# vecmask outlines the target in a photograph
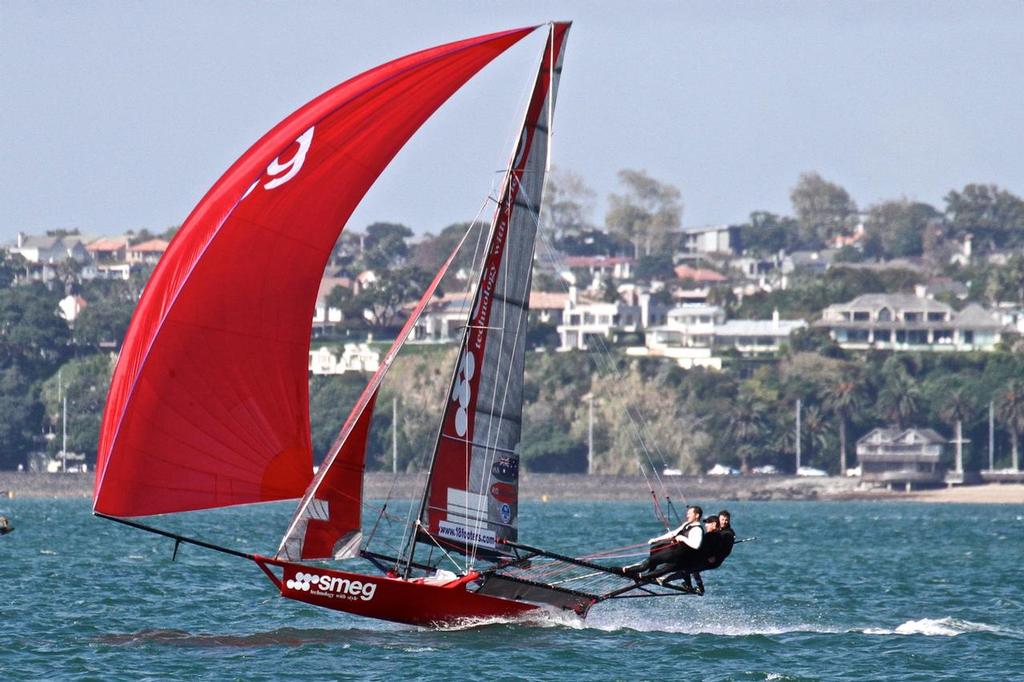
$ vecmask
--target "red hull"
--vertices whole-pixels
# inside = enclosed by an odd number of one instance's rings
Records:
[[[280,590],[282,596],[322,607],[367,617],[420,626],[432,626],[452,624],[467,620],[518,616],[537,610],[539,606],[478,594],[467,590],[467,585],[473,582],[475,575],[471,574],[443,585],[430,584],[420,581],[350,573],[274,560],[256,556],[255,561],[271,578]],[[280,579],[268,569],[268,564],[284,569]]]

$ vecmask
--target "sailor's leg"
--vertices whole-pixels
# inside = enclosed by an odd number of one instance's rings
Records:
[[[659,544],[651,547],[649,555],[645,561],[635,564],[629,566],[623,567],[622,572],[627,575],[638,575],[646,571],[651,572],[655,570],[660,565],[669,561],[671,553],[671,544]]]
[[[660,586],[688,576],[690,572],[670,569],[664,572],[659,576],[654,579]]]
[[[695,591],[697,595],[703,595],[705,591],[704,585],[701,576],[700,572],[694,572],[692,575],[696,584]]]

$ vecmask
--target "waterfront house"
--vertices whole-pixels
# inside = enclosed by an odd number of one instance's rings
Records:
[[[900,486],[909,491],[913,485],[934,485],[942,482],[942,472],[939,465],[946,439],[932,429],[924,428],[876,428],[856,441],[856,451],[863,481],[885,485],[889,487]]]

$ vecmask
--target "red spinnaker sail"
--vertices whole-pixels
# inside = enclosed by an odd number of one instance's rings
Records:
[[[518,539],[518,483],[525,343],[534,251],[548,149],[548,128],[552,115],[569,23],[555,23],[552,27],[516,148],[513,152],[493,222],[456,371],[451,384],[420,517],[432,543],[441,543],[470,555],[494,556],[508,551],[501,541]]]
[[[136,516],[300,497],[312,477],[307,371],[310,327],[319,280],[338,235],[366,191],[406,141],[440,105],[486,64],[530,32],[532,27],[473,38],[422,51],[374,68],[328,91],[285,119],[248,150],[216,183],[188,217],[149,280],[124,340],[102,420],[94,495],[94,510],[110,515]]]

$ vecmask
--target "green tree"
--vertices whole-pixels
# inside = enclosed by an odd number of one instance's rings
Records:
[[[921,403],[921,393],[914,380],[905,370],[899,369],[886,376],[882,389],[879,393],[878,402],[878,412],[891,423],[895,424],[900,428],[906,428],[918,413]],[[891,363],[886,363],[887,368]]]
[[[940,219],[941,215],[938,211],[928,204],[903,199],[885,202],[869,208],[865,229],[868,236],[877,238],[882,250],[882,255],[888,257],[899,257],[920,256],[923,251],[923,236],[932,224]]]
[[[826,386],[824,393],[824,403],[826,407],[837,419],[839,428],[840,463],[839,474],[845,474],[847,467],[847,430],[849,422],[865,408],[867,401],[864,384],[853,366],[849,366],[843,378]]]
[[[0,288],[5,288],[10,287],[18,276],[26,270],[28,263],[24,257],[20,254],[13,254],[5,249],[0,251]]]
[[[409,266],[416,267],[435,274],[466,234],[470,232],[465,243],[451,266],[451,272],[472,267],[474,255],[481,233],[489,229],[489,225],[481,222],[474,223],[460,222],[446,226],[437,236],[427,234],[415,246],[408,262]]]
[[[962,446],[963,422],[972,416],[973,408],[964,388],[956,388],[949,391],[939,412],[941,418],[952,425],[956,443],[957,453],[955,465],[956,472],[963,471]]]
[[[800,244],[800,232],[798,222],[790,217],[781,216],[765,211],[751,212],[749,222],[739,225],[740,243],[743,251],[752,255],[767,256],[773,255],[783,250],[795,250]]]
[[[974,238],[975,248],[981,254],[1004,248],[1024,246],[1024,200],[1008,191],[993,184],[972,184],[965,185],[962,191],[951,190],[945,197],[947,218],[955,236],[962,239],[969,234]]]
[[[526,470],[534,472],[567,473],[581,473],[587,470],[587,446],[585,442],[573,437],[556,421],[550,420],[532,426],[529,437],[525,439],[521,454],[521,460]]]
[[[1011,441],[1012,467],[1015,471],[1020,471],[1019,450],[1020,436],[1024,429],[1024,379],[1015,379],[1010,381],[996,399],[996,409],[997,415],[1009,432]]]
[[[372,286],[368,286],[355,297],[352,304],[366,311],[366,318],[373,327],[384,328],[396,324],[399,312],[403,304],[418,300],[433,278],[427,273],[415,266],[381,271]]]
[[[41,398],[45,406],[51,432],[60,434],[62,426],[63,396],[67,399],[68,452],[85,453],[89,462],[95,462],[103,411],[113,371],[113,357],[106,353],[97,353],[67,361],[55,374],[42,383]],[[61,445],[59,438],[51,442],[50,453],[56,453]]]
[[[678,188],[651,178],[646,172],[626,169],[618,172],[619,179],[626,191],[622,194],[613,194],[609,196],[610,207],[605,219],[608,230],[613,234],[632,243],[634,247],[634,258],[672,248],[674,236],[681,223],[682,209],[681,196]]]
[[[839,185],[826,181],[816,172],[802,173],[796,185],[789,194],[800,229],[801,244],[806,248],[816,248],[824,245],[826,241],[836,236],[849,234],[853,226],[852,222],[857,212],[856,205],[847,192]]]
[[[411,229],[402,224],[377,222],[368,226],[363,242],[363,252],[361,258],[363,268],[376,271],[391,268],[405,261],[411,252],[406,240],[414,234]]]
[[[74,327],[74,338],[77,345],[98,348],[102,345],[119,346],[124,337],[132,315],[134,307],[132,303],[114,298],[103,298],[87,304],[75,320]]]
[[[66,323],[58,314],[58,304],[61,294],[37,284],[0,289],[0,368],[17,366],[29,382],[40,380],[50,375],[59,365],[67,355],[70,332]]]
[[[16,365],[0,369],[0,414],[4,415],[0,422],[0,469],[14,469],[19,465],[27,465],[27,458],[35,444],[35,436],[40,433],[44,412],[43,405],[37,398],[31,383],[22,371]]]
[[[315,463],[320,463],[337,436],[347,417],[362,391],[367,379],[365,374],[351,372],[339,375],[315,376],[310,377],[310,414],[312,443]],[[390,409],[381,409],[382,417],[390,421]]]
[[[578,236],[592,229],[589,218],[596,194],[585,182],[582,177],[570,171],[554,167],[547,177],[541,210],[541,222],[550,232],[556,241],[573,236]]]
[[[826,416],[818,405],[810,405],[803,412],[802,422],[803,434],[801,434],[802,441],[807,445],[807,450],[805,461],[817,463],[822,463],[823,455],[829,447],[828,430],[828,424]],[[824,468],[831,469],[826,463]]]
[[[675,279],[675,274],[671,254],[665,252],[643,256],[639,258],[635,266],[634,275],[636,279],[648,282],[655,280],[665,281]]]
[[[750,460],[765,432],[765,411],[764,406],[752,397],[741,394],[729,412],[730,436],[740,457],[741,469],[744,473],[749,473],[750,467]]]

